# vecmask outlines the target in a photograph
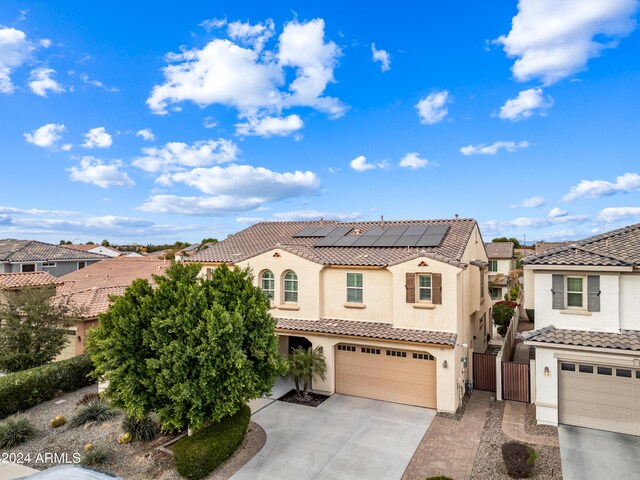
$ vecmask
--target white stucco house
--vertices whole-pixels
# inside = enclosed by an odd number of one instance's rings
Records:
[[[489,291],[492,301],[496,302],[504,299],[504,296],[512,286],[510,282],[509,273],[516,269],[516,259],[514,251],[514,244],[511,242],[492,242],[485,244],[488,260],[489,282]]]
[[[636,224],[524,258],[525,307],[535,309],[535,330],[525,335],[525,343],[535,347],[536,355],[535,381],[536,387],[535,403],[538,423],[555,425],[559,423],[594,428],[640,436],[640,291],[640,224]]]
[[[259,286],[271,300],[271,313],[276,318],[281,354],[297,346],[322,347],[329,372],[324,381],[316,379],[313,386],[316,391],[330,394],[334,392],[438,409],[451,412],[456,410],[465,391],[466,382],[471,380],[473,351],[485,352],[490,329],[487,260],[484,244],[476,221],[471,219],[356,222],[265,222],[256,224],[184,260],[202,264],[204,275],[221,264],[250,267]]]

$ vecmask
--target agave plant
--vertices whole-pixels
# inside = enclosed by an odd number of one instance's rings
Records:
[[[75,416],[71,420],[68,425],[72,428],[77,427],[90,423],[100,423],[113,418],[117,415],[116,411],[112,410],[107,402],[98,397],[88,401],[83,405],[79,409]]]

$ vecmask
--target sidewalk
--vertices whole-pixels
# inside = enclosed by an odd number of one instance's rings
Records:
[[[469,479],[472,471],[474,461],[489,407],[491,393],[475,390],[469,400],[463,418],[459,421],[436,416],[424,436],[404,474],[401,480],[423,480],[428,477],[441,475],[457,480]]]

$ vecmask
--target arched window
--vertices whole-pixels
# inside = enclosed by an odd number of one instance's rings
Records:
[[[298,278],[295,272],[290,271],[285,274],[284,280],[284,301],[291,303],[298,303]]]
[[[275,279],[274,275],[271,271],[267,270],[262,273],[261,278],[261,287],[266,296],[271,300],[273,300],[275,295]]]

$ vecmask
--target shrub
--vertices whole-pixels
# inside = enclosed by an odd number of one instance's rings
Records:
[[[148,416],[144,417],[141,421],[135,418],[127,415],[123,420],[122,425],[123,431],[126,433],[130,433],[133,439],[137,441],[145,442],[153,440],[157,435],[159,431],[159,426],[153,419]]]
[[[83,355],[0,377],[0,420],[16,412],[30,408],[44,401],[54,398],[58,392],[71,392],[94,383],[87,375],[94,369],[92,363],[88,356]]]
[[[445,476],[432,476],[434,477],[429,477],[424,480],[453,480],[449,477]]]
[[[233,415],[224,418],[217,422],[211,424],[190,436],[181,438],[174,446],[174,457],[176,469],[180,475],[190,480],[197,480],[206,476],[234,453],[244,439],[250,419],[251,413],[248,406],[243,405],[239,411]]]
[[[63,416],[57,416],[53,418],[51,422],[51,426],[54,428],[57,428],[65,424],[66,422],[66,418]]]
[[[82,464],[90,466],[98,465],[106,463],[109,459],[109,451],[102,447],[92,447],[91,449],[87,449],[82,457]]]
[[[106,401],[99,398],[95,398],[79,408],[78,412],[74,416],[69,423],[70,428],[78,427],[90,422],[95,423],[100,423],[116,416],[117,412],[111,409],[109,405]]]
[[[31,421],[23,415],[15,415],[0,423],[0,448],[9,448],[25,442],[35,437],[37,433],[37,430]]]
[[[84,405],[97,398],[99,398],[99,393],[97,392],[89,392],[84,394],[82,398],[77,402],[76,406]]]
[[[530,322],[534,322],[535,324],[535,310],[533,309],[525,309],[527,316]]]
[[[535,464],[537,457],[537,453],[533,448],[518,442],[508,442],[502,445],[502,456],[508,475],[514,478],[527,478],[533,476]]]

